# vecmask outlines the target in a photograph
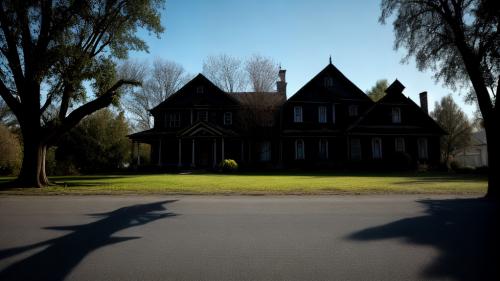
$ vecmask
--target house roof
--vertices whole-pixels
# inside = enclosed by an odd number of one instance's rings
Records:
[[[330,62],[326,67],[315,76],[293,95],[287,101],[298,101],[311,99],[318,100],[322,99],[332,101],[332,100],[353,99],[364,101],[372,103],[372,100],[339,70]],[[325,84],[325,78],[331,78],[331,85],[327,87]]]

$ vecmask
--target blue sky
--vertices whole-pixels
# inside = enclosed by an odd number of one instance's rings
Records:
[[[196,74],[202,71],[203,60],[208,56],[223,53],[244,59],[256,53],[272,58],[287,70],[288,96],[292,95],[316,74],[326,66],[330,55],[334,64],[353,82],[364,91],[372,87],[377,80],[385,78],[391,82],[398,78],[406,87],[404,93],[418,103],[418,93],[428,90],[430,110],[442,96],[452,93],[451,89],[443,87],[441,83],[435,83],[431,72],[418,72],[413,61],[407,64],[399,63],[404,55],[404,50],[394,51],[393,46],[394,38],[391,24],[385,25],[379,24],[380,2],[375,0],[338,1],[316,0],[303,1],[295,0],[255,0],[251,1],[223,0],[167,0],[166,8],[162,15],[162,22],[166,30],[159,39],[145,32],[140,35],[149,44],[149,53],[130,53],[131,58],[153,60],[156,56],[182,64],[190,74]],[[456,92],[453,97],[461,105],[468,115],[472,116],[474,106],[463,104],[463,97]]]

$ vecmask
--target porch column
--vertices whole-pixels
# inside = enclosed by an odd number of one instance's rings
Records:
[[[140,143],[138,142],[136,142],[137,146],[137,165],[140,166]]]
[[[192,142],[192,156],[191,167],[195,167],[195,140],[193,137]]]
[[[221,153],[221,159],[222,157],[221,161],[225,159],[225,149],[224,138],[222,138],[222,142]]]
[[[162,162],[161,163],[162,153],[162,140],[161,137],[159,141],[158,152],[158,166],[161,166]]]
[[[180,138],[178,140],[178,167],[181,167],[182,165],[182,142]]]
[[[217,154],[217,147],[216,138],[214,138],[213,141],[213,167],[215,168],[217,165],[217,158],[216,160]]]
[[[240,155],[241,155],[240,157],[240,161],[243,162],[244,160],[244,144],[243,140],[239,141],[241,142],[241,150]]]

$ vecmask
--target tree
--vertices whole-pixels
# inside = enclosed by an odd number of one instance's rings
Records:
[[[169,96],[177,91],[189,80],[189,76],[180,64],[170,61],[157,58],[153,63],[151,68],[147,62],[127,61],[120,66],[118,71],[120,75],[125,79],[141,81],[143,86],[135,92],[136,88],[132,88],[127,95],[125,102],[126,109],[132,114],[136,124],[136,129],[141,130],[151,129],[152,125],[149,110],[165,100]]]
[[[17,173],[21,163],[21,155],[22,153],[20,145],[19,140],[16,134],[12,133],[5,125],[0,124],[0,174],[4,175],[8,175]]]
[[[470,142],[472,131],[472,125],[465,114],[454,101],[451,95],[449,95],[442,98],[440,103],[436,102],[434,110],[430,114],[441,126],[448,134],[448,135],[441,137],[441,146],[442,158],[448,167],[450,158],[454,153],[468,146]]]
[[[102,109],[84,119],[81,123],[64,135],[57,144],[57,148],[55,152],[56,169],[65,174],[69,171],[76,171],[85,173],[89,173],[103,171],[115,171],[118,169],[123,168],[130,159],[131,151],[131,144],[127,137],[129,133],[129,126],[126,120],[123,112],[116,114],[108,109]]]
[[[388,87],[388,81],[385,79],[380,79],[382,80],[378,80],[374,86],[369,90],[367,91],[367,95],[375,102],[379,100],[386,95],[385,91]]]
[[[383,23],[395,15],[393,25],[395,33],[395,48],[405,48],[407,52],[406,60],[414,56],[419,70],[430,69],[434,71],[436,79],[453,88],[462,87],[467,88],[477,103],[482,115],[488,144],[489,169],[487,198],[500,199],[500,150],[496,144],[499,143],[498,126],[500,122],[500,115],[496,98],[500,90],[500,6],[495,0],[442,0],[438,1],[428,0],[403,1],[399,0],[383,0],[381,5],[382,11],[379,21]]]
[[[123,0],[85,0],[77,1],[7,0],[0,2],[0,94],[18,120],[22,136],[24,152],[21,171],[16,185],[41,187],[49,183],[45,173],[45,159],[47,148],[54,144],[63,134],[76,125],[85,117],[98,110],[118,102],[120,95],[120,88],[125,85],[138,85],[137,81],[116,79],[115,60],[126,58],[129,50],[139,51],[148,49],[146,43],[135,35],[139,27],[159,36],[163,29],[161,25],[159,11],[163,8],[164,0],[145,0],[141,1]],[[48,109],[52,110],[51,114],[45,114]],[[87,93],[89,88],[93,94]]]
[[[246,63],[245,69],[248,75],[251,86],[254,92],[270,92],[275,87],[275,83],[278,77],[278,65],[269,58],[264,57],[259,55],[253,55]]]
[[[225,91],[230,93],[244,90],[246,87],[246,83],[245,74],[242,68],[241,60],[238,59],[225,54],[221,54],[216,56],[210,56],[204,61],[203,66],[203,74],[210,80],[220,88]]]

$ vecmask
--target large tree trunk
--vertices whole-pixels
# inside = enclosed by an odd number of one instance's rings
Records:
[[[21,187],[35,187],[39,188],[48,185],[49,183],[45,170],[46,145],[42,143],[39,136],[30,132],[23,131],[23,146],[24,150],[23,159],[21,170],[17,180],[17,185]]]
[[[500,161],[500,149],[498,148],[498,144],[500,140],[498,132],[495,124],[499,124],[500,120],[497,108],[495,108],[493,114],[493,122],[489,122],[488,126],[486,127],[486,131],[488,155],[488,188],[486,196],[487,198],[495,200],[500,201]]]

